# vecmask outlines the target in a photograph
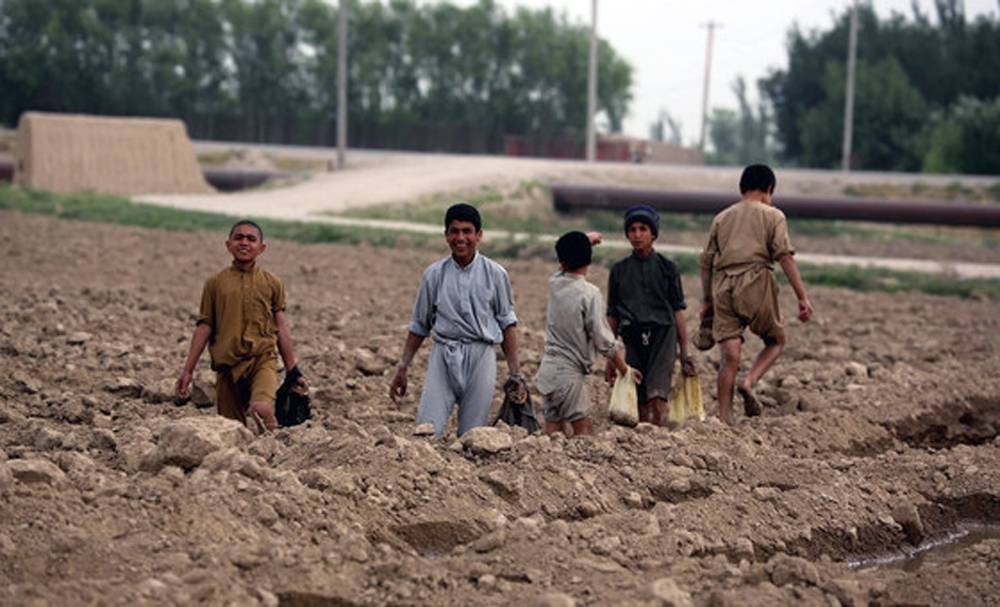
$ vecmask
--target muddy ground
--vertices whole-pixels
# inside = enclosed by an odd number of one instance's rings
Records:
[[[816,322],[790,325],[790,347],[767,379],[765,416],[725,427],[712,419],[677,429],[612,427],[605,421],[606,388],[593,376],[599,422],[595,438],[554,440],[506,428],[439,440],[414,435],[413,418],[427,351],[422,349],[411,377],[415,394],[399,407],[390,402],[387,387],[422,268],[446,252],[445,245],[398,250],[273,242],[261,262],[285,280],[300,364],[313,381],[315,420],[261,437],[213,414],[207,355],[200,365],[196,403],[174,404],[169,393],[186,351],[203,279],[228,263],[220,235],[174,233],[72,222],[0,212],[0,299],[0,603],[11,605],[122,604],[357,605],[391,604],[878,605],[995,604],[1000,602],[1000,540],[995,532],[946,552],[928,552],[918,567],[854,566],[949,538],[971,524],[1000,525],[1000,340],[997,302],[813,288]],[[505,261],[514,282],[525,368],[533,374],[542,348],[546,287],[551,262]],[[711,414],[716,354],[697,359]],[[692,326],[700,288],[686,279]],[[781,299],[787,317],[794,317],[794,299],[786,288]],[[595,267],[590,279],[603,286],[607,271]]]

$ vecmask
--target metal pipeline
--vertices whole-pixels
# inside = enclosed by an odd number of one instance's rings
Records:
[[[896,200],[864,198],[792,195],[775,195],[775,205],[790,218],[807,218],[880,222],[973,226],[993,228],[1000,227],[1000,205],[961,202]],[[550,184],[555,209],[560,212],[571,212],[597,209],[623,211],[636,204],[647,204],[663,212],[705,214],[716,214],[737,200],[739,196],[729,193],[653,190],[615,187]]]
[[[240,190],[259,186],[273,179],[286,178],[295,175],[289,172],[220,168],[207,168],[202,170],[206,182],[217,190],[227,192]],[[14,163],[0,158],[0,182],[9,182],[13,180],[14,168]]]

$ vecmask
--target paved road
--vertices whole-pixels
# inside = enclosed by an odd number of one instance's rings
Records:
[[[638,165],[622,163],[590,163],[572,160],[533,159],[492,156],[349,150],[346,169],[324,173],[287,187],[205,195],[150,195],[135,197],[141,201],[178,208],[290,220],[317,221],[346,226],[360,226],[424,233],[440,233],[440,226],[330,216],[343,210],[382,204],[412,202],[428,196],[490,188],[505,191],[526,180],[553,181],[717,191],[735,190],[740,168],[675,165]],[[779,170],[779,188],[786,192],[842,194],[846,185],[919,183],[943,187],[958,181],[974,188],[998,182],[994,177],[920,175],[887,173],[792,170]],[[844,256],[800,254],[797,258],[807,263],[878,267],[899,270],[953,274],[963,277],[1000,278],[1000,265],[908,259],[876,259]],[[335,160],[336,149],[297,146],[261,145],[252,148],[283,156]],[[195,142],[198,151],[211,151],[252,146],[213,142]],[[488,238],[539,238],[535,235],[488,231]],[[665,251],[697,253],[693,248],[662,246]],[[628,246],[624,241],[611,241],[608,246]]]

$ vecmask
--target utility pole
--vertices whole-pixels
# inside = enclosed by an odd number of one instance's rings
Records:
[[[589,52],[588,73],[587,119],[586,144],[586,161],[591,162],[595,161],[596,153],[595,120],[597,88],[597,28],[598,0],[592,0],[592,23]]]
[[[705,147],[708,105],[713,42],[714,38],[714,31],[716,27],[721,27],[720,23],[710,21],[702,25],[707,28],[707,37],[703,88],[702,111],[702,119],[699,146],[700,151],[704,152]]]
[[[346,164],[347,130],[348,125],[347,98],[347,21],[348,4],[347,0],[340,0],[338,10],[337,55],[338,59],[337,76],[337,169],[342,170]]]
[[[849,35],[848,54],[843,132],[842,161],[841,165],[842,171],[849,173],[852,150],[854,103],[858,23],[858,1],[854,0],[852,10]]]

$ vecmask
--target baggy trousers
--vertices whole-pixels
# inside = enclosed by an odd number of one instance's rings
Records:
[[[495,387],[496,375],[496,356],[493,344],[482,342],[436,341],[429,356],[426,379],[417,413],[417,424],[433,423],[436,436],[441,436],[454,405],[458,403],[458,431],[460,435],[475,427],[487,425]]]

